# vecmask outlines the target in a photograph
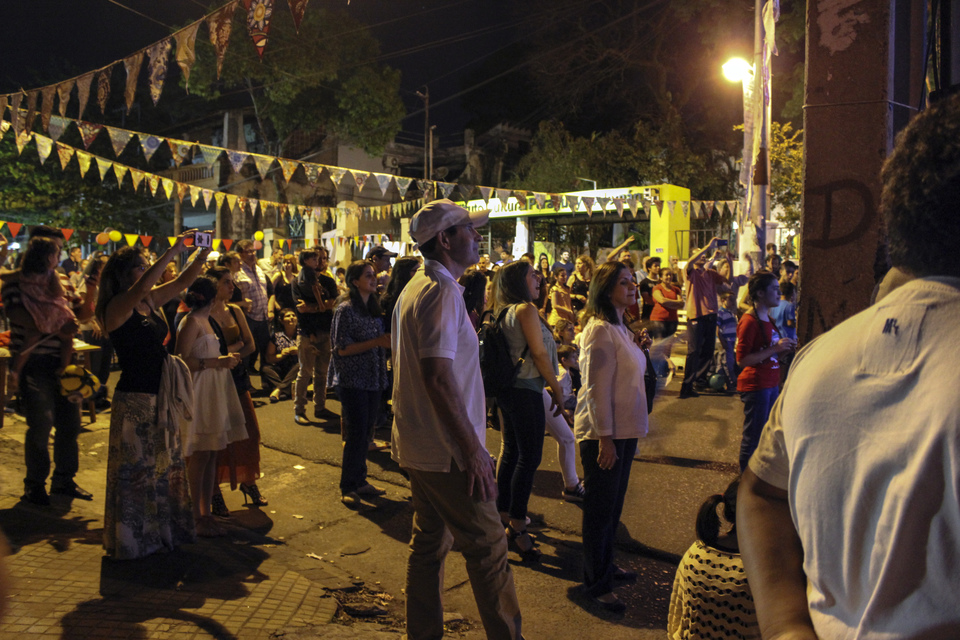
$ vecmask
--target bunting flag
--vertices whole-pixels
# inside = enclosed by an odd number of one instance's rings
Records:
[[[177,238],[172,236],[168,236],[167,239],[170,246],[172,247],[175,243],[177,239]]]
[[[687,217],[689,212],[689,202],[685,201],[682,201],[681,204],[682,213],[684,217]]]
[[[581,198],[587,213],[588,217],[591,217],[593,212],[593,206],[595,201],[595,197],[588,197],[586,196]]]
[[[219,148],[211,147],[203,145],[199,145],[205,163],[211,165],[215,163],[219,158],[223,150]]]
[[[76,82],[79,104],[79,109],[78,118],[83,118],[86,106],[89,100],[90,90],[94,74],[91,72],[79,77]]]
[[[168,72],[167,68],[168,60],[172,47],[172,42],[169,37],[153,45],[146,51],[149,58],[148,67],[148,72],[150,95],[155,106],[158,103],[166,77]]]
[[[114,172],[118,183],[118,187],[122,187],[124,177],[125,177],[129,170],[125,165],[118,164],[114,163]]]
[[[75,230],[71,229],[61,228],[61,232],[63,233],[65,241],[69,241],[74,231]]]
[[[439,185],[443,198],[449,198],[453,190],[456,186],[456,183],[438,182],[437,185]]]
[[[160,181],[160,176],[153,174],[146,174],[147,183],[150,191],[151,195],[155,197]]]
[[[41,136],[37,136],[35,140],[40,161],[40,164],[43,165],[50,154],[52,150],[53,143],[51,139]]]
[[[259,57],[262,60],[264,50],[266,46],[269,29],[273,8],[273,0],[243,0],[245,8],[247,9],[247,24],[249,34],[253,42]]]
[[[624,214],[624,200],[621,198],[615,198],[613,202],[619,216],[622,218]]]
[[[110,77],[112,66],[100,71],[97,75],[97,102],[102,114],[106,115],[107,102],[110,94]]]
[[[71,159],[74,156],[75,150],[71,147],[57,143],[58,156],[60,160],[62,169],[65,170]]]
[[[42,101],[41,108],[41,126],[44,131],[49,131],[49,125],[52,115],[53,102],[56,91],[56,86],[49,86],[41,89],[41,97]],[[0,115],[2,115],[2,111],[0,111]]]
[[[170,139],[167,139],[167,143],[169,147],[176,166],[180,167],[184,161],[190,159],[192,155],[192,144]]]
[[[138,234],[123,234],[129,246],[132,247],[134,246],[138,239]]]
[[[167,178],[161,178],[160,182],[168,200],[171,200],[175,185],[173,181]]]
[[[551,194],[550,198],[552,207],[555,212],[559,212],[562,207],[562,196],[555,194]]]
[[[361,191],[367,179],[371,173],[358,170],[352,170],[352,174],[354,179],[357,186],[358,195]]]
[[[275,159],[274,157],[266,156],[258,154],[250,154],[254,161],[257,169],[262,179],[266,178],[267,174]],[[239,172],[239,168],[234,170]]]
[[[226,251],[229,251],[231,248],[233,240],[231,239],[223,238],[222,242]]]
[[[401,199],[404,198],[412,182],[412,178],[399,177],[398,175],[395,179]]]
[[[37,103],[40,93],[38,90],[34,90],[27,93],[27,111],[22,130],[28,133],[31,132],[35,120]]]
[[[153,236],[145,235],[140,235],[139,238],[141,242],[144,247],[148,247],[152,242]]]
[[[0,127],[6,126],[6,122],[2,120],[7,107],[8,99],[7,95],[0,95],[0,123]],[[2,131],[5,132],[5,129]]]
[[[381,195],[385,197],[390,185],[392,180],[392,176],[387,174],[374,174],[381,191]]]
[[[300,164],[298,162],[291,160],[277,158],[281,168],[285,181],[289,183]]]
[[[113,153],[119,158],[123,150],[127,148],[127,145],[134,134],[124,129],[117,129],[113,127],[107,127],[107,133],[110,137],[110,142],[113,146]]]
[[[66,111],[74,84],[74,80],[70,80],[57,85],[57,92],[59,100],[59,113],[62,117],[66,117]]]
[[[70,122],[58,116],[54,116],[50,118],[47,130],[52,140],[57,141],[61,136],[68,122]]]
[[[142,134],[138,134],[147,162],[149,162],[154,154],[160,146],[161,142],[159,138],[153,135],[141,133]]]
[[[293,16],[293,19],[297,33],[299,32],[299,27],[305,12],[306,6],[309,0],[288,0],[289,7]]]
[[[577,196],[566,195],[566,205],[570,208],[571,212],[576,213],[579,207],[580,198]]]
[[[237,199],[237,206],[242,214],[247,211],[248,197],[238,196]]]
[[[511,190],[507,189],[496,189],[496,195],[505,210],[507,208],[511,192]]]
[[[100,176],[101,182],[103,182],[107,173],[110,169],[113,163],[111,161],[101,158],[97,156],[94,156],[98,169]]]
[[[538,192],[534,192],[534,199],[537,207],[541,209],[545,208],[546,194]]]
[[[213,198],[213,191],[205,188],[201,190],[205,206],[205,208],[209,210],[210,206],[211,199]]]
[[[18,92],[10,96],[11,123],[15,136],[19,136],[21,127],[20,120],[20,106],[23,96],[23,92]]]
[[[463,200],[469,200],[472,193],[475,187],[472,184],[458,183],[459,190],[461,194]]]
[[[140,51],[124,59],[123,63],[126,71],[126,86],[124,95],[128,114],[135,98],[136,87],[139,73],[143,62],[144,52]]]
[[[81,176],[84,178],[90,169],[93,158],[92,154],[77,150],[75,155],[76,155],[80,168]]]
[[[601,210],[605,215],[607,210],[607,206],[611,198],[605,197],[597,197],[597,201],[600,206]]]
[[[342,180],[347,171],[344,169],[337,167],[327,167],[328,172],[330,178],[337,187],[339,187]]]
[[[217,207],[217,212],[221,211],[223,204],[225,200],[225,194],[219,191],[214,193],[214,197]]]
[[[11,240],[17,237],[20,231],[23,226],[23,223],[7,222],[6,224],[11,234]]]
[[[493,190],[491,187],[481,186],[479,188],[482,200],[483,200],[486,206],[489,206],[489,200]]]
[[[232,212],[236,209],[238,198],[236,195],[227,193],[225,195],[225,199],[227,204],[228,210]]]
[[[221,74],[223,63],[232,27],[232,18],[237,5],[237,1],[232,1],[211,15],[207,20],[210,39],[216,51],[217,63],[217,74],[218,80]]]
[[[248,154],[241,152],[227,150],[226,153],[235,173],[239,174],[243,165],[248,158]]]
[[[315,187],[323,169],[323,165],[318,165],[306,163],[307,164],[302,164],[307,180],[310,185]]]
[[[214,251],[218,251],[221,243],[221,239],[219,238],[213,238],[212,243],[212,248]]]
[[[103,127],[101,125],[85,122],[80,122],[78,126],[85,149],[88,149]]]
[[[144,177],[144,172],[131,168],[130,171],[131,178],[135,193],[138,189],[140,184]]]
[[[195,61],[195,41],[199,26],[202,21],[197,21],[174,34],[174,39],[176,43],[176,61],[180,68],[184,78],[185,91],[189,94],[189,80],[190,72]]]
[[[184,183],[178,182],[174,182],[176,188],[178,201],[182,203],[185,197],[190,194],[191,188],[190,190],[191,185]],[[192,205],[192,198],[191,203]]]
[[[202,191],[200,187],[193,185],[189,185],[190,202],[192,206],[197,206],[202,199]]]

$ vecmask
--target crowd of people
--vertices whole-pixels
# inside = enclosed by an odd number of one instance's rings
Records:
[[[228,483],[259,507],[268,503],[258,488],[260,439],[249,374],[259,372],[263,395],[274,403],[293,398],[295,423],[306,424],[311,388],[315,419],[339,418],[343,441],[340,498],[349,508],[385,492],[367,481],[366,459],[375,429],[392,411],[391,454],[409,480],[414,515],[406,589],[409,638],[443,636],[442,565],[454,542],[463,555],[487,637],[519,639],[522,620],[508,554],[532,563],[542,558],[526,512],[546,433],[556,439],[563,480],[557,496],[582,504],[583,595],[605,611],[622,612],[615,588],[638,575],[615,564],[613,545],[639,440],[645,436],[658,377],[671,376],[666,356],[685,315],[687,351],[680,399],[736,388],[745,409],[739,478],[704,503],[697,520],[697,540],[683,558],[675,580],[668,630],[671,638],[748,637],[784,632],[784,637],[954,637],[959,627],[951,601],[957,582],[950,559],[960,538],[960,513],[950,482],[957,477],[956,411],[921,401],[925,390],[948,380],[956,350],[948,336],[959,287],[951,249],[933,247],[917,228],[954,217],[960,97],[915,119],[884,170],[884,201],[894,266],[872,306],[811,345],[786,372],[796,346],[796,265],[769,252],[764,263],[734,277],[730,254],[719,238],[694,251],[685,265],[648,256],[637,270],[630,252],[619,246],[603,262],[584,255],[502,257],[497,265],[477,249],[489,211],[469,211],[448,200],[431,201],[413,216],[409,229],[423,258],[398,256],[382,246],[332,272],[324,247],[259,262],[251,240],[218,257],[200,248],[180,271],[174,260],[188,249],[184,233],[159,257],[131,248],[83,259],[74,252],[57,268],[64,237],[56,228],[34,227],[20,267],[0,274],[20,402],[27,422],[25,502],[48,505],[49,435],[55,426],[52,492],[88,501],[93,496],[77,485],[79,408],[58,390],[77,332],[112,349],[121,368],[111,407],[104,546],[112,559],[140,558],[203,537],[224,535],[218,516],[228,516],[219,486]],[[493,397],[485,392],[478,330],[498,326],[511,364]],[[485,448],[489,426],[501,430],[497,457]],[[328,388],[339,394],[340,416],[326,408]]]

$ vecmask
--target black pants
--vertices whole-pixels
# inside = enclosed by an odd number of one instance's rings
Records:
[[[367,473],[366,458],[368,450],[369,434],[377,415],[381,390],[372,391],[339,387],[337,389],[341,405],[344,441],[340,485],[341,494],[345,494],[356,490],[367,483]]]
[[[613,577],[616,567],[613,561],[613,546],[622,511],[633,459],[636,451],[637,438],[613,440],[618,459],[610,470],[602,470],[597,461],[599,453],[599,440],[581,440],[580,445],[581,461],[583,466],[585,495],[583,505],[582,531],[584,562],[584,584],[586,596],[597,597],[613,591]]]
[[[266,364],[262,364],[261,371],[262,388],[279,389],[281,393],[286,393],[289,397],[293,394],[292,386],[298,375],[299,371],[299,363],[294,355],[292,363],[285,363],[281,361],[274,365]]]
[[[55,429],[53,449],[55,468],[51,487],[68,488],[73,486],[73,479],[79,468],[79,459],[77,438],[81,427],[80,405],[70,402],[60,392],[60,382],[55,372],[60,365],[60,355],[31,355],[25,364],[20,376],[20,396],[27,425],[24,448],[25,452],[26,475],[24,483],[27,490],[44,488],[50,472],[49,442],[51,430]]]
[[[715,313],[706,315],[687,321],[687,352],[684,369],[684,378],[681,391],[691,391],[694,383],[704,378],[713,360],[716,340],[717,317]]]
[[[497,467],[497,482],[498,488],[497,507],[499,512],[508,512],[511,518],[521,520],[525,518],[536,471],[541,461],[545,430],[545,416],[541,392],[525,389],[511,388],[497,398],[503,417],[503,426],[501,431],[502,445]]]

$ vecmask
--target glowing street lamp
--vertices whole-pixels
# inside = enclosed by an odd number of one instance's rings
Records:
[[[741,82],[753,79],[754,67],[745,60],[741,58],[733,58],[722,65],[723,76],[729,81],[734,82]]]

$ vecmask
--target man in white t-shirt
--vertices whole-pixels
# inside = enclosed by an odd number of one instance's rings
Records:
[[[470,212],[446,199],[427,203],[411,220],[410,231],[426,261],[400,294],[392,318],[392,345],[394,369],[392,456],[409,475],[414,516],[406,589],[407,636],[412,640],[443,637],[443,560],[455,541],[464,557],[479,612],[488,637],[515,640],[521,637],[521,616],[510,566],[507,562],[507,540],[497,510],[493,460],[485,447],[486,415],[484,392],[479,366],[478,341],[463,300],[463,288],[456,280],[478,260],[479,227],[487,223],[489,210]]]
[[[881,204],[892,268],[877,303],[814,340],[797,357],[782,395],[776,403],[740,487],[737,522],[740,546],[764,638],[825,639],[960,638],[960,496],[960,398],[956,386],[960,347],[960,265],[956,260],[955,239],[960,236],[960,95],[954,95],[917,116],[898,138],[896,148],[884,166]]]

